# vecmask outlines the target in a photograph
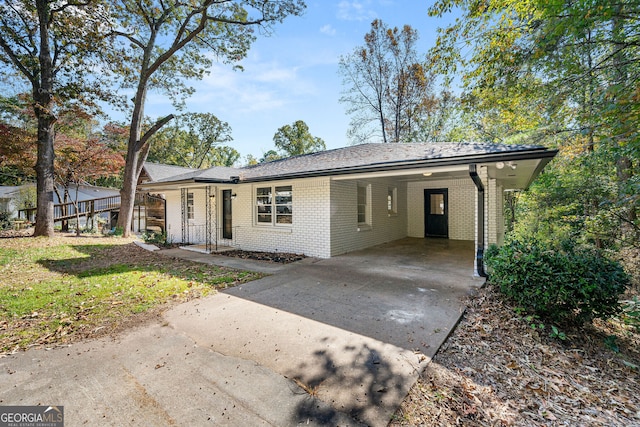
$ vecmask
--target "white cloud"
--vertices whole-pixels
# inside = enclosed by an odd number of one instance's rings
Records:
[[[200,109],[207,109],[217,115],[221,120],[225,120],[225,114],[232,115],[274,110],[292,103],[300,96],[307,96],[318,91],[316,86],[307,79],[298,75],[299,68],[295,66],[288,67],[282,65],[275,61],[266,62],[254,57],[246,60],[243,66],[245,71],[233,71],[230,67],[217,64],[212,67],[209,75],[200,82],[193,83],[197,90],[195,95],[186,102],[191,106]]]
[[[320,32],[326,35],[333,36],[337,35],[336,34],[336,29],[331,26],[330,24],[326,24],[320,28]]]
[[[374,10],[370,8],[371,4],[371,0],[359,1],[350,1],[344,0],[339,3],[337,15],[338,19],[349,21],[365,21],[370,20],[376,17],[376,14]]]

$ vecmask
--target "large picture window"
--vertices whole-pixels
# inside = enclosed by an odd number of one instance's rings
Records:
[[[274,187],[258,187],[256,190],[256,220],[257,224],[270,225],[288,225],[292,224],[292,186],[276,186]]]

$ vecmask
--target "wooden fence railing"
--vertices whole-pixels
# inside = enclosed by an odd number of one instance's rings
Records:
[[[120,196],[110,196],[101,198],[86,200],[77,202],[77,215],[82,217],[85,216],[92,216],[95,214],[119,209],[121,202]],[[76,205],[73,201],[54,205],[54,222],[76,217]],[[27,209],[22,209],[18,211],[18,217],[30,219],[34,216],[37,208],[29,208]]]

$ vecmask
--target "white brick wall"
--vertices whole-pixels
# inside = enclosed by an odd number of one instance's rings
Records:
[[[453,240],[475,240],[475,215],[477,190],[472,180],[468,179],[438,180],[408,183],[408,194],[407,198],[409,215],[408,220],[408,236],[421,238],[425,235],[424,224],[424,189],[448,188],[449,220],[449,238]]]
[[[181,225],[181,193],[179,189],[175,191],[166,191],[164,192],[166,200],[166,215],[167,237],[170,242],[182,242]]]
[[[356,181],[355,180],[331,181],[331,201],[330,205],[331,227],[331,256],[341,254],[406,237],[407,223],[407,200],[406,183],[388,179]],[[358,181],[371,187],[371,210],[370,227],[358,227],[357,216],[357,191]],[[387,201],[388,192],[390,188],[397,188],[397,214],[389,216]]]
[[[279,181],[275,184],[270,183],[256,184],[242,184],[234,187],[237,196],[233,203],[233,224],[236,235],[235,240],[239,247],[246,250],[267,251],[276,251],[305,254],[305,255],[326,258],[330,256],[329,235],[329,178],[324,178],[301,180]],[[272,185],[292,185],[292,196],[293,224],[289,226],[258,225],[255,221],[255,188]]]
[[[325,258],[410,236],[424,238],[424,189],[447,188],[449,207],[449,238],[456,240],[474,240],[476,235],[476,223],[477,189],[470,178],[426,181],[407,183],[390,179],[372,179],[359,181],[371,185],[371,227],[359,229],[357,222],[357,180],[331,180],[327,178],[309,178],[272,183],[244,184],[210,187],[215,194],[216,228],[221,229],[222,190],[231,189],[237,196],[232,202],[234,242],[242,249],[261,251],[278,251],[296,253]],[[293,194],[293,224],[289,226],[257,225],[255,219],[255,197],[256,187],[291,185]],[[502,188],[486,176],[486,167],[479,170],[486,189],[485,220],[489,227],[486,243],[500,243],[504,231],[502,207]],[[167,231],[172,242],[181,242],[181,190],[165,191],[167,203]],[[205,224],[205,189],[201,186],[188,190],[194,192],[195,212],[194,224]],[[387,197],[389,188],[397,188],[397,215],[389,215],[387,211]]]
[[[504,198],[502,186],[497,183],[495,179],[488,179],[487,197],[488,203],[486,223],[488,227],[487,238],[487,247],[491,244],[496,244],[501,245],[504,240]]]

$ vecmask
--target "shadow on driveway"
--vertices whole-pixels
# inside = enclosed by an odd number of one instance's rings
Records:
[[[380,426],[386,425],[416,379],[455,325],[463,312],[462,298],[473,288],[481,285],[483,280],[473,278],[473,243],[436,239],[405,239],[328,260],[307,260],[293,265],[274,275],[230,289],[218,295],[184,305],[166,314],[167,320],[177,329],[186,333],[201,345],[224,354],[254,361],[294,380],[311,395],[318,397],[333,408],[369,425]],[[297,410],[299,417],[311,409],[302,404]]]

